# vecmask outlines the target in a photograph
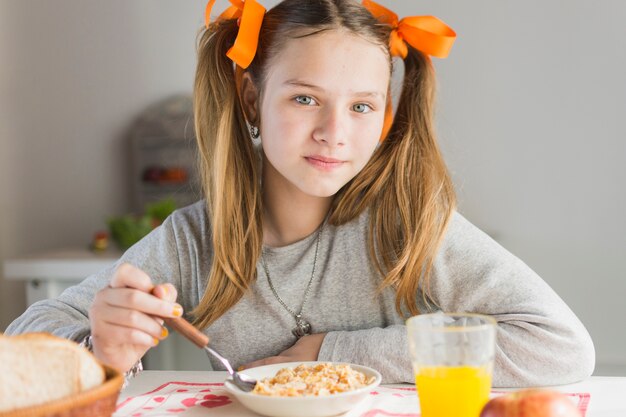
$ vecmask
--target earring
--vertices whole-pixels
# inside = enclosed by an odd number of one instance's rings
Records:
[[[253,139],[258,139],[260,135],[259,128],[256,126],[250,126],[249,131],[250,129],[250,134]]]

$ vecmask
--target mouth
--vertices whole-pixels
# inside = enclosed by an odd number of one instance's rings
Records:
[[[312,155],[310,156],[304,156],[305,160],[310,164],[318,168],[326,170],[331,170],[340,166],[347,162],[333,158],[326,157],[318,155]]]

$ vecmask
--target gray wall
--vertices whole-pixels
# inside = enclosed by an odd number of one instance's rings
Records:
[[[129,128],[138,114],[151,104],[173,94],[191,92],[195,62],[195,36],[203,21],[204,1],[124,0],[93,1],[71,0],[0,0],[0,260],[47,248],[87,245],[94,231],[104,228],[106,217],[115,214],[122,214],[131,210]],[[23,309],[23,284],[5,281],[0,275],[0,329],[4,329]]]
[[[626,336],[622,304],[626,288],[626,223],[621,216],[626,210],[626,152],[624,112],[626,105],[626,24],[626,3],[616,0],[590,1],[421,1],[381,0],[400,14],[435,14],[452,26],[460,35],[449,59],[434,61],[439,75],[438,123],[440,140],[459,193],[461,212],[529,264],[562,296],[590,330],[596,345],[600,373],[626,373]],[[84,245],[108,215],[131,209],[126,135],[134,117],[148,105],[171,94],[191,91],[194,67],[194,38],[203,20],[204,1],[111,0],[104,2],[69,0],[0,0],[0,256],[0,260],[55,246]],[[0,278],[0,330],[24,309],[22,286]],[[261,1],[268,6],[277,2]]]

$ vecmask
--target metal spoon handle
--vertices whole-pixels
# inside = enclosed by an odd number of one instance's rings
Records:
[[[229,361],[214,350],[207,346],[204,349],[218,359],[225,367],[229,373],[230,375],[234,375],[234,371]]]
[[[172,328],[185,337],[193,343],[200,348],[204,348],[208,345],[209,341],[209,337],[200,331],[185,319],[181,317],[182,318],[163,318],[165,323]]]

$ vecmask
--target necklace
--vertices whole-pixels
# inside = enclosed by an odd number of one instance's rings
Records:
[[[302,317],[302,313],[306,303],[314,277],[319,246],[319,245],[324,224],[323,222],[317,233],[317,237],[315,250],[315,254],[311,276],[306,288],[302,304],[298,313],[294,312],[279,296],[271,280],[270,274],[266,263],[262,253],[261,258],[262,263],[268,283],[272,292],[281,305],[293,316],[296,322],[296,327],[292,329],[292,334],[298,339],[306,335],[310,335],[312,330],[309,322]]]

